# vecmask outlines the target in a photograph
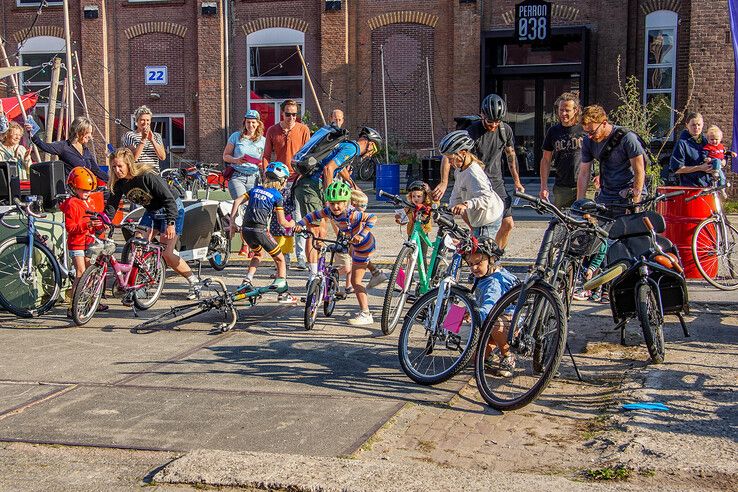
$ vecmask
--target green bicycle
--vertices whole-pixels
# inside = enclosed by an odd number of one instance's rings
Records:
[[[447,251],[455,251],[455,245],[446,242],[446,235],[441,229],[433,243],[422,227],[421,213],[416,213],[412,232],[409,239],[405,242],[393,266],[388,282],[384,298],[380,325],[383,333],[387,335],[391,334],[397,326],[408,298],[416,299],[427,292],[436,285],[443,275],[445,268],[438,268],[441,263],[449,264],[446,258]],[[380,190],[379,194],[398,206],[414,208],[416,207],[400,196],[390,194]],[[429,264],[425,259],[424,249],[429,247],[433,248]]]

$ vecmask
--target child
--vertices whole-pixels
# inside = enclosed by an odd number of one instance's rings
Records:
[[[478,238],[478,245],[475,251],[469,254],[465,258],[477,282],[475,293],[481,319],[485,320],[494,306],[505,293],[518,283],[518,279],[512,274],[496,263],[503,254],[492,237],[483,236]],[[507,330],[510,320],[505,316],[500,319],[492,334],[492,338],[485,349],[485,365],[503,377],[512,377],[515,366],[515,357],[509,351],[507,336]],[[500,355],[499,363],[495,365],[491,354],[496,347]]]
[[[416,214],[421,213],[420,219],[423,231],[427,234],[431,234],[432,230],[432,226],[431,207],[433,203],[432,198],[432,194],[429,185],[421,181],[417,180],[411,183],[408,187],[407,200],[415,206],[413,207],[406,207],[402,210],[395,213],[395,222],[401,225],[406,224],[408,238],[412,235]],[[423,256],[427,256],[427,243],[421,243]],[[405,217],[400,216],[403,212]],[[407,221],[403,220],[406,216]]]
[[[59,206],[64,215],[65,228],[67,233],[67,243],[69,254],[75,269],[75,280],[73,288],[75,288],[79,279],[90,264],[90,260],[85,255],[86,248],[92,241],[91,235],[107,229],[99,219],[92,220],[87,212],[93,210],[92,204],[89,200],[90,193],[97,188],[97,179],[91,171],[83,167],[74,167],[67,178],[67,184],[73,196],[68,198]],[[100,304],[98,310],[104,311],[108,309],[107,305]]]
[[[367,264],[371,276],[366,286],[367,290],[373,288],[387,281],[387,275],[378,268],[370,261]],[[358,189],[353,189],[351,195],[351,205],[358,210],[364,213],[368,205],[368,197],[364,192]],[[350,262],[347,262],[347,268],[348,270],[347,275],[351,268]],[[347,277],[347,288],[349,278]]]
[[[726,150],[722,143],[723,133],[718,126],[712,125],[707,130],[707,139],[708,143],[703,146],[703,150],[705,154],[704,158],[711,161],[713,168],[713,172],[719,180],[719,185],[722,186],[726,184],[726,179],[724,171],[722,169],[726,163],[725,156]],[[724,195],[725,197],[725,191],[723,191]]]
[[[247,275],[238,291],[247,292],[251,290],[254,275],[260,262],[261,250],[265,249],[275,262],[277,269],[277,277],[270,286],[279,291],[278,302],[283,303],[293,303],[297,300],[287,292],[286,269],[284,257],[280,247],[268,230],[269,221],[274,217],[283,228],[294,228],[294,221],[285,219],[283,206],[284,200],[280,190],[284,189],[290,174],[288,169],[282,162],[272,162],[265,170],[265,182],[252,188],[247,194],[239,196],[233,203],[231,214],[231,233],[235,234],[239,230],[234,221],[238,210],[243,200],[248,199],[248,203],[243,218],[242,236],[244,243],[248,245],[254,253],[249,265]]]
[[[450,164],[455,170],[455,181],[449,204],[454,215],[460,215],[471,229],[475,237],[487,236],[494,237],[501,226],[504,205],[497,193],[492,190],[489,180],[484,171],[484,164],[470,152],[474,146],[474,142],[466,131],[458,130],[450,133],[442,139],[439,145],[440,152],[449,159]]]
[[[307,214],[295,227],[295,232],[301,232],[306,226],[319,224],[323,218],[330,218],[342,233],[348,234],[351,239],[349,250],[352,260],[351,271],[351,283],[355,291],[360,309],[359,313],[348,321],[350,325],[359,326],[373,324],[373,317],[369,310],[366,289],[362,283],[362,279],[366,271],[370,254],[375,250],[375,238],[370,231],[377,218],[372,214],[360,211],[350,205],[351,189],[346,183],[335,181],[327,187],[324,198],[328,205],[322,209]]]

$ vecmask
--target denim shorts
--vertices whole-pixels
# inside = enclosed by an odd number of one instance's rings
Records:
[[[167,226],[166,215],[166,210],[162,208],[154,212],[146,211],[141,219],[140,224],[142,226],[154,229],[160,232],[164,232]],[[178,237],[182,234],[184,223],[184,208],[181,199],[177,198],[176,203],[178,212],[175,222],[175,230]]]
[[[229,192],[233,200],[248,193],[253,188],[259,183],[259,173],[255,173],[250,175],[246,175],[238,172],[235,172],[228,183]]]
[[[70,258],[79,257],[84,257],[85,255],[86,250],[68,250],[69,256]]]
[[[495,239],[496,235],[500,228],[502,223],[502,216],[499,219],[489,224],[482,226],[473,228],[472,232],[473,236],[478,238],[486,236]]]

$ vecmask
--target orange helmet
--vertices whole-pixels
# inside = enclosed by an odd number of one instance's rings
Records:
[[[67,184],[72,187],[84,191],[94,191],[97,187],[97,178],[90,170],[84,167],[78,166],[72,169],[67,179]]]

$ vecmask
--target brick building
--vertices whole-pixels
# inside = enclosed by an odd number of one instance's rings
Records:
[[[404,148],[427,149],[454,125],[455,116],[476,113],[481,96],[489,92],[501,93],[509,103],[509,119],[522,152],[527,152],[529,165],[537,162],[543,134],[552,120],[554,99],[564,90],[579,90],[584,103],[600,103],[609,109],[617,105],[617,57],[622,59],[622,75],[636,75],[647,98],[665,98],[674,107],[684,107],[688,94],[690,64],[697,80],[690,108],[702,111],[708,124],[719,124],[731,141],[734,70],[726,0],[631,0],[600,2],[565,0],[552,2],[551,44],[543,47],[519,44],[513,38],[514,0],[84,0],[70,2],[71,47],[79,56],[89,111],[100,131],[95,138],[117,143],[125,129],[114,120],[131,127],[131,114],[139,104],[149,105],[174,157],[218,161],[227,135],[238,128],[246,107],[258,108],[268,123],[278,117],[278,103],[289,97],[298,100],[314,122],[319,122],[318,112],[295,46],[300,46],[325,115],[338,106],[346,112],[348,128],[353,131],[365,123],[385,132],[382,104],[384,93],[387,104],[387,128],[391,139]],[[64,50],[62,0],[50,0],[37,19],[38,0],[2,0],[3,32],[10,60],[37,67]],[[50,67],[28,71],[24,76],[25,90],[38,90],[48,86]],[[673,116],[665,112],[657,123],[662,130],[671,126]],[[37,106],[39,119],[44,119],[47,103]],[[385,53],[383,93],[381,51]]]

